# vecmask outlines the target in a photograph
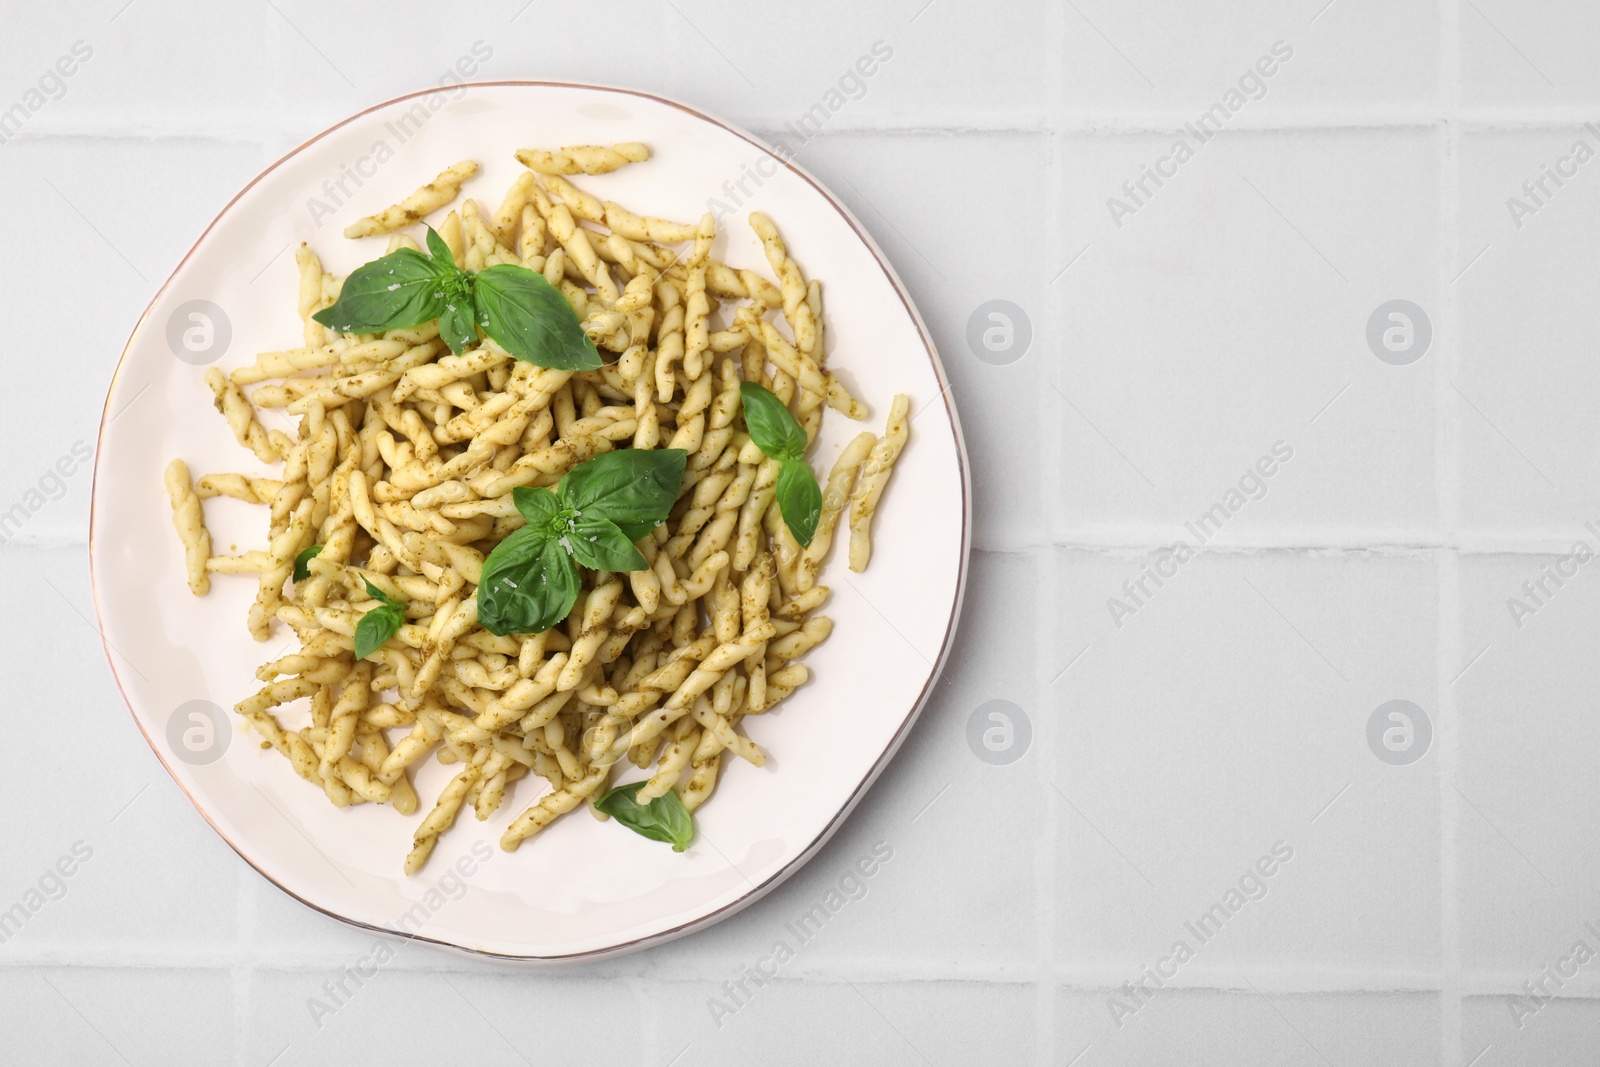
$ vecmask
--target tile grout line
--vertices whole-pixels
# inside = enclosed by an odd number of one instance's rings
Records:
[[[1291,974],[1277,973],[1268,981],[1255,965],[1241,964],[1210,969],[1202,976],[1166,983],[1165,989],[1196,993],[1251,993],[1245,978],[1251,978],[1260,991],[1282,996],[1335,997],[1431,993],[1443,996],[1447,992],[1440,969],[1397,970],[1349,967],[1333,978],[1326,969],[1305,964]],[[961,970],[932,970],[925,966],[884,967],[874,964],[835,965],[799,970],[783,981],[822,983],[829,986],[852,982],[865,985],[986,985],[998,987],[1036,988],[1041,976],[1032,965],[990,965]],[[0,965],[0,973],[80,969],[128,972],[203,971],[225,979],[235,971],[236,948],[197,951],[191,956],[155,965],[93,957],[73,949],[73,956]],[[1098,994],[1117,994],[1128,975],[1109,964],[1058,964],[1047,969],[1042,977],[1061,991]],[[1461,999],[1525,996],[1526,973],[1507,971],[1461,976]],[[698,985],[720,981],[729,975],[725,968],[686,969],[666,977],[656,971],[594,974],[595,980],[657,984]],[[254,946],[250,974],[322,976],[349,963],[347,958],[307,959],[276,961],[259,959],[260,946]],[[468,977],[485,973],[476,961],[447,959],[438,963],[390,968],[395,973]],[[1556,1000],[1600,1005],[1600,987],[1591,982],[1578,989],[1569,985],[1553,992]]]
[[[1058,962],[1055,938],[1058,891],[1059,814],[1058,799],[1048,784],[1058,776],[1055,726],[1060,716],[1050,695],[1044,649],[1035,650],[1033,672],[1034,690],[1039,696],[1033,742],[1037,750],[1034,787],[1042,792],[1046,802],[1040,836],[1034,850],[1035,925],[1034,1062],[1045,1067],[1055,1063],[1056,1038],[1055,1007]],[[1047,589],[1057,588],[1056,557],[1052,552],[1041,562]],[[1058,647],[1059,618],[1048,621],[1047,648]],[[1045,607],[1042,597],[1032,606],[1036,620]]]
[[[1434,108],[1426,106],[1372,109],[1317,105],[1240,117],[1229,129],[1246,134],[1423,131],[1451,121],[1472,132],[1572,129],[1592,120],[1600,101],[1590,104],[1543,107],[1516,105],[1500,108],[1481,106]],[[1054,133],[1081,138],[1111,138],[1131,136],[1165,136],[1194,117],[1191,112],[1177,108],[1139,111],[1075,111],[1057,118],[1042,114],[1021,122],[996,122],[976,115],[969,121],[834,124],[815,135],[820,138],[879,136],[939,137],[956,135],[1035,136]],[[285,110],[277,107],[250,116],[251,133],[238,133],[236,124],[217,124],[209,115],[171,122],[117,121],[118,112],[105,121],[59,118],[48,128],[25,127],[11,141],[39,144],[62,141],[181,141],[221,144],[255,144],[264,135],[292,146],[324,127],[333,118],[329,114],[305,112],[303,122],[280,122]],[[783,116],[732,117],[734,121],[766,140],[781,137]]]
[[[1438,568],[1438,658],[1436,683],[1439,688],[1438,727],[1436,731],[1436,778],[1439,797],[1440,941],[1442,974],[1440,1023],[1442,1063],[1447,1066],[1461,1063],[1461,1027],[1462,976],[1460,953],[1459,803],[1453,785],[1457,775],[1457,747],[1460,731],[1460,719],[1450,676],[1454,669],[1449,665],[1462,659],[1461,631],[1465,623],[1461,605],[1460,557],[1449,551],[1440,554]]]
[[[253,986],[257,916],[256,900],[257,896],[256,873],[245,865],[238,864],[239,889],[235,912],[237,927],[237,956],[229,970],[233,1008],[233,1057],[236,1067],[248,1067],[251,1061],[249,1044],[251,995]]]
[[[641,974],[624,979],[633,996],[643,1001],[643,1008],[639,1042],[642,1067],[652,1067],[661,1062],[666,1050],[659,1046],[661,1027],[661,1012],[658,999],[647,994],[651,977]]]
[[[1035,850],[1035,929],[1034,1062],[1044,1067],[1057,1063],[1055,963],[1057,951],[1055,917],[1059,912],[1059,809],[1054,791],[1047,786],[1059,776],[1055,724],[1058,720],[1050,703],[1047,658],[1036,648],[1034,658],[1034,687],[1039,695],[1034,743],[1042,747],[1036,762],[1035,787],[1042,790],[1046,801],[1043,834]],[[1067,243],[1058,191],[1063,179],[1061,139],[1053,129],[1046,136],[1045,222],[1047,229],[1047,269],[1053,269]],[[1060,359],[1064,349],[1049,342],[1060,340],[1056,330],[1064,320],[1065,299],[1046,286],[1046,320],[1052,328],[1045,334],[1046,346],[1036,359],[1048,352]],[[1056,50],[1053,58],[1049,88],[1051,106],[1065,98],[1065,55]],[[1053,444],[1045,456],[1050,475],[1045,484],[1058,485],[1064,445],[1060,434],[1051,434]],[[1061,5],[1049,5],[1047,19],[1047,39],[1058,40],[1065,29]],[[1055,552],[1050,551],[1043,563],[1048,589],[1059,588]],[[1059,647],[1060,613],[1051,612],[1046,631],[1050,649]],[[1046,610],[1046,598],[1038,597],[1033,607],[1036,621]],[[1046,530],[1051,529],[1051,515],[1042,515]]]
[[[1460,130],[1458,119],[1461,85],[1459,6],[1455,0],[1439,0],[1441,45],[1439,78],[1443,121],[1439,186],[1440,212],[1440,345],[1435,373],[1436,449],[1435,482],[1441,524],[1447,543],[1438,556],[1437,680],[1439,695],[1435,770],[1438,796],[1441,991],[1439,999],[1440,1067],[1454,1067],[1462,1062],[1463,989],[1460,951],[1459,806],[1454,788],[1459,722],[1451,674],[1461,659],[1465,620],[1461,606],[1460,498],[1461,439],[1455,406],[1446,392],[1460,365],[1460,305],[1453,288],[1460,241]]]
[[[1054,665],[1036,655],[1035,683],[1043,697],[1040,704],[1042,728],[1035,733],[1046,747],[1039,760],[1039,770],[1044,779],[1036,784],[1047,800],[1044,815],[1044,838],[1038,859],[1043,866],[1037,877],[1044,890],[1040,895],[1037,934],[1041,948],[1035,1007],[1041,1017],[1036,1024],[1036,1060],[1047,1067],[1058,1062],[1058,1050],[1065,1036],[1057,1033],[1057,1004],[1060,991],[1057,928],[1056,917],[1064,912],[1061,865],[1068,852],[1063,838],[1060,798],[1048,783],[1059,780],[1062,772],[1057,724],[1066,718],[1065,698],[1059,711],[1050,698],[1051,680],[1046,677]],[[1059,588],[1061,573],[1054,552],[1042,564],[1050,589]],[[1051,625],[1052,646],[1056,646],[1064,623],[1058,612]],[[1035,605],[1035,613],[1044,611],[1046,602],[1042,597]]]
[[[1211,967],[1200,976],[1166,982],[1166,988],[1210,992],[1247,990],[1240,975],[1252,977],[1263,991],[1288,995],[1327,995],[1443,992],[1438,969],[1347,967],[1336,971],[1308,964],[1266,976],[1245,964]],[[968,967],[931,967],[926,965],[891,963],[878,959],[785,970],[791,981],[853,981],[864,984],[987,984],[1031,987],[1039,979],[1033,964],[985,964]],[[109,957],[77,948],[0,965],[0,973],[79,967],[134,972],[199,970],[225,977],[236,969],[238,950],[234,945],[222,943],[210,947],[186,948],[161,961]],[[1063,988],[1091,992],[1116,992],[1127,977],[1124,969],[1108,964],[1065,962],[1047,968],[1047,978]],[[250,973],[325,975],[349,963],[346,955],[272,957],[260,944],[251,945]],[[611,981],[714,983],[728,977],[725,967],[683,967],[667,978],[654,969],[597,972],[596,979]],[[1462,979],[1463,996],[1501,997],[1522,994],[1526,973],[1506,970],[1480,972]],[[395,973],[472,975],[479,961],[449,958],[391,968]],[[1581,986],[1567,985],[1556,994],[1562,999],[1600,1002],[1600,983],[1588,982]]]

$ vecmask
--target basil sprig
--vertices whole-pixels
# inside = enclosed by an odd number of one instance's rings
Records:
[[[672,844],[674,852],[685,851],[695,832],[693,819],[677,792],[671,791],[642,805],[637,801],[637,794],[647,782],[640,781],[610,790],[595,803],[597,809],[611,816],[624,826],[647,838]]]
[[[297,583],[304,580],[311,576],[308,565],[310,560],[320,554],[325,546],[319,545],[312,545],[298,553],[293,563],[292,580]]]
[[[415,326],[438,319],[441,337],[455,354],[478,341],[478,328],[516,358],[543,367],[573,371],[598,369],[603,363],[593,342],[584,334],[576,313],[563,295],[539,273],[517,265],[499,264],[477,272],[458,268],[444,240],[429,226],[426,241],[432,256],[405,247],[354,270],[346,279],[335,304],[313,315],[316,322],[342,333],[372,333]]]
[[[602,454],[572,469],[560,481],[556,489],[516,487],[512,500],[526,522],[494,548],[484,562],[478,588],[478,619],[483,628],[497,635],[543,632],[568,617],[581,587],[577,564],[605,572],[645,570],[649,564],[634,544],[666,518],[678,495],[688,454],[682,449],[637,450],[628,449]]]
[[[380,606],[370,610],[363,615],[356,626],[354,637],[354,652],[357,660],[363,659],[378,649],[398,632],[405,620],[405,604],[391,596],[367,579],[363,578],[367,592],[374,599],[380,602]]]
[[[810,546],[820,517],[822,498],[820,486],[804,455],[808,443],[806,433],[784,403],[769,390],[756,383],[745,381],[740,387],[745,420],[752,439],[763,454],[781,463],[776,485],[776,496],[784,522],[801,546]]]

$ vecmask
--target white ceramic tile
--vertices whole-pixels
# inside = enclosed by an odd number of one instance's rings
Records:
[[[179,968],[160,970],[79,967],[0,969],[0,983],[5,990],[4,1020],[7,1062],[37,1064],[88,1063],[100,1064],[233,1063],[235,1007],[232,984],[228,972]]]
[[[1463,655],[1481,655],[1456,685],[1461,720],[1457,771],[1463,966],[1483,978],[1507,979],[1513,987],[1534,976],[1580,938],[1596,942],[1584,924],[1600,920],[1586,889],[1600,873],[1600,861],[1580,836],[1600,796],[1583,758],[1600,739],[1587,696],[1597,681],[1591,640],[1600,611],[1600,583],[1593,583],[1575,561],[1539,556],[1470,557],[1462,562]],[[1580,973],[1573,985],[1600,993],[1600,982]],[[1578,573],[1557,587],[1558,566]],[[1583,530],[1592,551],[1600,538]]]
[[[375,935],[324,915],[296,900],[253,872],[247,872],[245,889],[251,896],[247,911],[247,940],[259,962],[276,968],[322,968],[335,972],[374,952]],[[476,959],[466,960],[419,943],[409,943],[387,938],[383,941],[394,953],[393,959],[385,962],[385,970],[407,971],[474,970],[481,967],[488,974],[516,970]],[[650,972],[649,952],[586,965],[581,969],[584,974],[599,980]],[[446,903],[450,909],[470,909],[478,904],[469,881],[466,892]]]
[[[5,108],[20,100],[33,112],[25,123],[29,134],[87,127],[157,129],[169,134],[187,125],[217,129],[230,122],[243,135],[237,116],[262,117],[273,104],[276,65],[273,44],[280,31],[293,34],[268,5],[192,5],[166,0],[101,0],[71,8],[31,8],[8,12],[7,32]],[[40,97],[28,98],[28,90],[37,90]]]
[[[1045,373],[1043,417],[1061,443],[1052,534],[1072,540],[1098,540],[1128,527],[1178,530],[1236,490],[1225,511],[1224,540],[1276,535],[1315,544],[1331,529],[1350,535],[1429,525],[1435,519],[1433,366],[1429,355],[1406,367],[1381,362],[1366,344],[1367,323],[1381,304],[1400,298],[1437,309],[1437,138],[1429,131],[1331,131],[1320,133],[1243,133],[1204,144],[1160,188],[1145,180],[1146,195],[1121,189],[1174,151],[1165,136],[1066,137],[1061,144],[1067,255],[1083,253],[1053,284],[1064,302],[1064,344]],[[1278,444],[1293,456],[1267,481],[1250,470]],[[1136,207],[1115,224],[1108,201]]]
[[[780,32],[782,48],[760,47],[757,42],[775,39],[773,11],[726,0],[710,3],[678,3],[669,25],[673,78],[685,76],[689,63],[700,69],[697,88],[707,106],[738,122],[775,127],[812,115],[811,126],[929,125],[935,115],[941,125],[1037,124],[1046,114],[1051,63],[1050,27],[1060,16],[1046,4],[979,5],[947,0],[897,0],[892,4],[863,5],[832,0],[808,6],[805,17],[786,24]]]
[[[1591,173],[1576,164],[1580,141],[1590,153],[1600,152],[1600,135],[1577,127],[1463,134],[1461,145],[1461,248],[1463,264],[1482,252],[1458,283],[1462,307],[1460,375],[1449,395],[1460,427],[1462,520],[1468,527],[1509,535],[1528,528],[1575,526],[1592,517],[1600,479],[1585,458],[1600,442],[1591,415],[1600,377],[1586,353],[1592,332],[1587,311],[1594,286],[1600,282],[1600,258],[1582,237],[1600,218],[1600,165]],[[1575,170],[1577,175],[1563,179],[1558,170]]]
[[[1527,1000],[1508,997],[1470,997],[1463,1002],[1462,1047],[1467,1058],[1486,1050],[1480,1063],[1497,1067],[1581,1067],[1594,1061],[1594,1030],[1600,1022],[1600,1001],[1558,998],[1535,1008]]]
[[[975,543],[982,548],[1009,548],[1038,543],[1043,536],[1042,509],[1048,486],[1041,486],[1039,435],[1017,429],[1036,425],[1043,414],[1041,380],[1059,372],[1061,339],[1050,308],[1049,279],[1053,246],[1036,227],[1049,213],[1049,145],[1045,136],[1030,134],[943,136],[857,134],[815,139],[795,156],[838,194],[872,234],[910,290],[936,341],[962,422],[971,468]],[[1001,310],[1002,322],[989,319],[994,301],[1006,301],[1018,311]],[[990,329],[1002,331],[991,340],[997,351],[984,347],[983,336]],[[835,346],[847,346],[848,338],[834,337]]]
[[[747,979],[743,990],[711,983],[660,983],[649,991],[659,1030],[649,1062],[694,1065],[747,1064],[775,1056],[783,1062],[867,1063],[910,1067],[932,1063],[1036,1063],[1034,1035],[1035,990],[1027,985],[950,982],[881,983],[864,981],[796,982],[784,978],[784,966],[774,962],[766,968],[778,976],[759,985]]]
[[[85,539],[91,464],[106,386],[129,334],[151,295],[219,209],[256,171],[260,158],[254,146],[194,142],[72,139],[16,142],[0,147],[0,194],[29,209],[13,213],[10,247],[30,250],[0,263],[0,284],[11,294],[26,294],[27,315],[42,326],[37,342],[26,344],[27,357],[12,360],[9,372],[13,389],[44,402],[13,404],[6,419],[9,460],[0,476],[0,525],[0,541]]]
[[[276,1055],[278,1065],[316,1064],[373,1059],[408,1066],[454,1062],[469,1045],[474,1060],[497,1066],[574,1060],[603,1046],[605,1062],[642,1063],[640,1029],[642,1005],[636,993],[620,983],[588,981],[576,972],[515,972],[489,964],[472,964],[450,971],[410,972],[398,962],[418,948],[402,948],[399,956],[384,954],[392,943],[370,941],[340,966],[307,970],[261,970],[252,975],[245,1044],[252,1051],[248,1062],[266,1062]]]
[[[31,626],[10,632],[0,648],[0,673],[9,680],[13,712],[33,722],[72,720],[77,743],[36,746],[0,779],[0,797],[10,810],[40,812],[42,817],[15,821],[7,831],[8,855],[2,908],[23,904],[29,916],[6,944],[36,955],[59,950],[101,951],[213,947],[233,938],[241,871],[234,855],[198,816],[149,751],[110,680],[92,620],[82,547],[43,549],[12,546],[0,551],[0,592],[9,602],[31,604]]]
[[[1171,1063],[1224,1064],[1234,1067],[1321,1067],[1331,1064],[1357,1063],[1374,1067],[1422,1067],[1439,1063],[1439,1005],[1432,994],[1285,995],[1246,990],[1227,992],[1168,989],[1141,1003],[1130,1013],[1113,1009],[1110,993],[1063,992],[1057,1006],[1056,1067],[1065,1067],[1081,1054],[1080,1064],[1166,1065]]]
[[[1286,123],[1306,107],[1395,105],[1434,100],[1438,83],[1437,5],[1428,0],[1387,3],[1365,0],[1287,6],[1263,0],[1120,5],[1104,0],[1091,0],[1065,8],[1063,47],[1066,108],[1113,113],[1145,108],[1199,114],[1222,102],[1230,124],[1269,116]]]
[[[1142,574],[1143,560],[1062,554],[1058,581],[1073,592],[1074,610],[1060,625],[1058,663],[1082,655],[1047,692],[1044,719],[1054,749],[1061,832],[1057,950],[1061,961],[1127,972],[1129,979],[1184,940],[1194,955],[1191,974],[1258,966],[1430,970],[1439,959],[1437,790],[1432,756],[1404,768],[1383,764],[1368,747],[1367,721],[1378,705],[1400,698],[1434,709],[1435,575],[1427,562],[1355,556],[1310,558],[1297,554],[1199,556],[1185,564],[1116,629],[1104,602]],[[1221,902],[1225,910],[1196,931],[1188,927]]]
[[[372,939],[370,935],[302,904],[251,870],[246,873],[244,891],[251,897],[250,908],[253,928],[261,939],[258,943],[271,957],[340,963],[365,953]],[[407,963],[412,956],[436,954],[418,952],[419,946],[413,946],[402,960]]]
[[[1459,0],[1461,95],[1463,102],[1491,108],[1585,104],[1600,96],[1600,81],[1589,59],[1589,44],[1600,27],[1600,13],[1580,0],[1566,0],[1529,7],[1510,0]]]
[[[290,128],[302,123],[301,137],[308,136],[359,109],[400,94],[433,87],[448,89],[462,80],[524,79],[582,81],[672,93],[671,79],[662,76],[667,49],[659,47],[674,15],[668,7],[631,5],[610,0],[585,7],[582,18],[572,18],[539,4],[510,0],[453,9],[447,17],[417,0],[381,4],[370,2],[334,6],[283,0],[276,16],[277,47],[285,62],[275,86]],[[350,46],[378,24],[428,26],[428,32],[388,34],[382,50]],[[625,37],[597,38],[594,27],[606,24],[629,26]]]

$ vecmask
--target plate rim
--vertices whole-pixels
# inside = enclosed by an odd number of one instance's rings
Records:
[[[961,425],[938,349],[906,287],[878,244],[846,205],[808,171],[744,128],[675,98],[641,89],[597,83],[546,79],[494,79],[463,82],[458,88],[550,87],[624,94],[666,105],[725,130],[768,155],[812,187],[834,209],[873,256],[915,326],[936,379],[952,431],[961,492],[961,535],[955,589],[944,637],[926,682],[872,767],[810,843],[789,862],[733,901],[677,926],[606,947],[551,955],[508,953],[474,947],[420,934],[408,935],[341,914],[298,895],[257,864],[221,828],[174,771],[144,725],[125,686],[105,633],[95,549],[100,467],[112,400],[134,343],[168,287],[234,205],[274,171],[335,131],[394,104],[440,92],[437,86],[413,90],[365,107],[312,135],[265,166],[223,205],[156,289],[128,335],[108,384],[96,438],[87,545],[91,596],[102,649],[121,700],[152,753],[193,808],[231,850],[268,883],[306,907],[349,926],[403,942],[420,941],[457,955],[527,966],[555,966],[607,959],[666,943],[726,919],[761,899],[810,861],[842,825],[893,758],[924,709],[948,661],[960,621],[971,554],[972,498],[969,464]]]

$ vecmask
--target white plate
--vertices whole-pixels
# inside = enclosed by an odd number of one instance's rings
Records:
[[[462,950],[533,963],[601,957],[664,941],[732,914],[797,870],[829,837],[887,763],[927,698],[954,632],[966,567],[969,493],[958,425],[935,350],[903,286],[856,219],[810,175],[777,159],[752,137],[681,104],[634,91],[555,83],[493,82],[447,94],[420,92],[364,111],[310,140],[257,177],[223,210],[163,286],[133,331],[110,389],[97,452],[90,537],[94,595],[113,672],[142,732],[196,808],[244,859],[283,890],[322,912],[369,929],[408,934]],[[252,671],[293,642],[282,628],[263,646],[245,632],[254,581],[220,576],[205,599],[189,595],[160,474],[171,456],[183,457],[194,471],[265,471],[237,444],[213,407],[197,357],[182,345],[194,300],[215,305],[212,357],[224,370],[299,341],[293,247],[306,240],[340,274],[381,253],[382,240],[346,241],[339,233],[349,221],[395,201],[457,159],[477,158],[483,169],[463,190],[492,211],[518,172],[517,147],[643,141],[655,151],[652,161],[580,183],[641,213],[692,221],[744,178],[743,206],[723,221],[716,254],[737,266],[767,268],[744,216],[757,207],[775,219],[807,274],[824,281],[830,366],[873,408],[868,427],[879,432],[893,393],[907,392],[918,415],[875,524],[876,553],[866,574],[851,574],[837,549],[824,573],[834,634],[806,658],[814,679],[774,713],[745,721],[749,734],[772,755],[764,770],[730,758],[715,796],[697,814],[699,837],[684,854],[574,811],[509,855],[495,845],[506,824],[542,790],[542,779],[525,778],[486,824],[465,811],[418,877],[400,873],[414,828],[451,772],[430,759],[415,774],[422,811],[409,819],[372,804],[340,810],[232,723],[211,736],[180,707],[202,700],[227,709],[259,687]],[[217,553],[265,547],[261,509],[219,498],[204,504]],[[823,472],[859,426],[830,411],[813,462]]]

